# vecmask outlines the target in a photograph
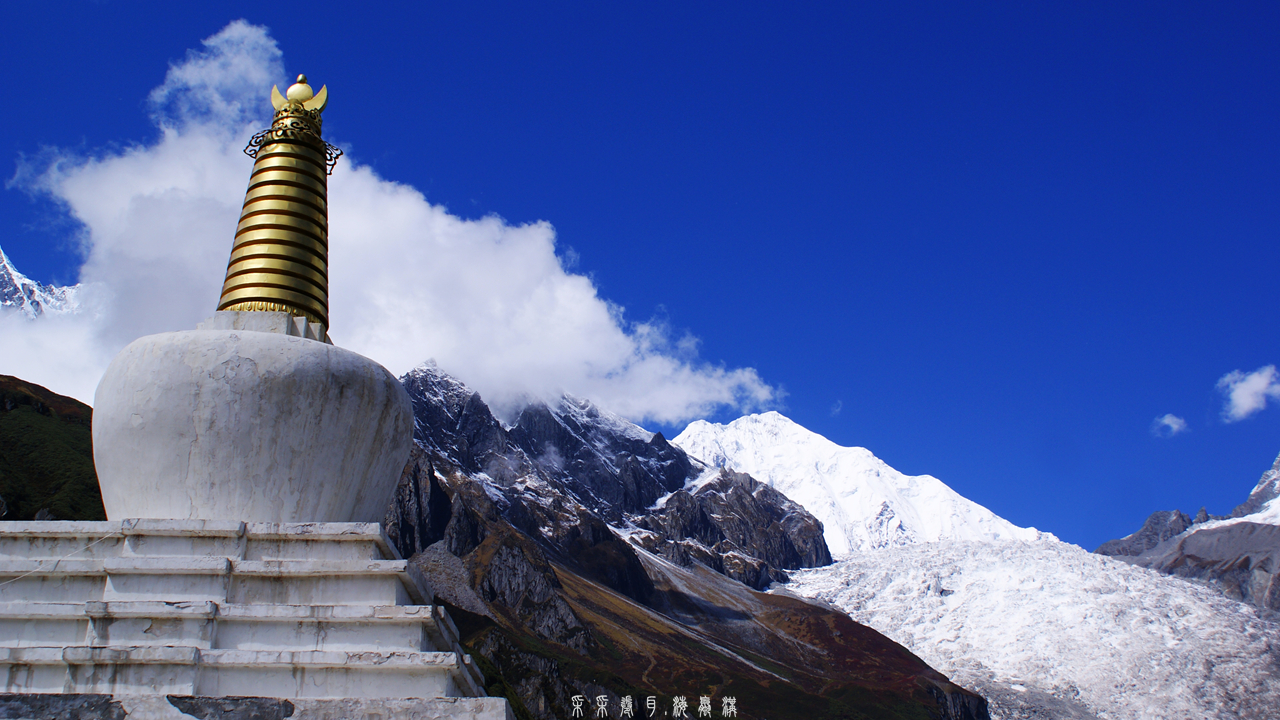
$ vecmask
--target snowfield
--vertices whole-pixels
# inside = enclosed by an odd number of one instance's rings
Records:
[[[1090,718],[1125,719],[1280,718],[1280,626],[1250,606],[1229,599],[1210,588],[1089,553],[1076,546],[1047,538],[1034,542],[957,540],[888,548],[846,557],[829,567],[796,572],[793,581],[774,590],[824,600],[903,645],[956,682],[989,699],[993,718]]]

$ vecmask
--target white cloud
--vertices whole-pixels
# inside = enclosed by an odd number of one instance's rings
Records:
[[[1186,431],[1189,429],[1186,421],[1182,418],[1172,414],[1168,413],[1154,420],[1151,427],[1151,432],[1158,437],[1171,437]]]
[[[1247,374],[1237,370],[1230,372],[1218,380],[1217,387],[1226,397],[1222,413],[1224,421],[1231,422],[1241,420],[1263,409],[1266,405],[1268,398],[1280,399],[1280,384],[1277,380],[1277,368],[1273,365],[1268,365]]]
[[[525,394],[547,397],[563,391],[590,398],[623,416],[673,423],[704,415],[722,406],[746,410],[768,406],[778,395],[752,368],[722,368],[697,360],[695,337],[674,337],[662,322],[636,323],[626,320],[623,309],[600,297],[589,277],[570,272],[557,254],[554,229],[546,222],[512,226],[496,216],[466,221],[427,201],[417,189],[387,180],[349,158],[342,159],[330,181],[331,319],[334,342],[377,359],[398,375],[430,358],[500,405]],[[37,354],[57,353],[60,341],[77,359],[41,370],[26,363],[26,378],[88,401],[107,360],[124,345],[143,334],[192,328],[215,308],[251,162],[240,152],[252,132],[268,123],[267,88],[284,80],[280,52],[264,29],[237,21],[206,41],[182,63],[170,67],[164,83],[150,95],[161,134],[156,143],[88,159],[64,153],[42,171],[35,185],[60,201],[82,226],[87,259],[80,272],[97,312],[53,325],[5,323],[4,335],[26,335]],[[20,341],[0,350],[0,372],[20,365]],[[340,95],[329,112],[341,112]]]

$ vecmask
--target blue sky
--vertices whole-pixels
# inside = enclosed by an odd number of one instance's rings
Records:
[[[410,186],[472,229],[496,214],[507,232],[540,220],[554,227],[555,252],[565,270],[618,309],[628,342],[662,328],[660,356],[687,363],[698,378],[753,369],[759,381],[734,375],[727,402],[698,404],[722,422],[751,407],[773,407],[841,444],[866,446],[902,472],[931,474],[1019,525],[1032,525],[1088,547],[1131,531],[1154,509],[1230,511],[1280,451],[1280,409],[1271,407],[1226,423],[1220,377],[1278,363],[1274,297],[1280,221],[1277,7],[1260,3],[891,3],[868,7],[743,4],[421,4],[407,5],[222,3],[190,8],[171,3],[54,3],[0,7],[6,38],[0,45],[0,157],[11,180],[0,196],[0,245],[23,272],[46,283],[79,279],[81,225],[24,173],[58,158],[114,157],[161,142],[149,93],[166,81],[166,71],[237,18],[266,28],[284,56],[277,83],[300,71],[331,90],[324,133],[379,179]],[[1158,438],[1152,422],[1169,413],[1186,421],[1186,431]],[[646,425],[678,432],[674,411]]]

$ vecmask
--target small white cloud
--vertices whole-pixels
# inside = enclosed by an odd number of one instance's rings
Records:
[[[1248,417],[1265,408],[1268,398],[1280,400],[1280,382],[1278,382],[1276,365],[1268,365],[1246,374],[1238,370],[1230,372],[1218,380],[1217,387],[1226,397],[1222,414],[1224,421],[1232,423]]]
[[[842,412],[843,404],[841,400],[836,400],[834,404],[830,407],[830,414],[833,418],[837,416]]]
[[[1171,437],[1186,431],[1189,429],[1185,420],[1173,414],[1169,413],[1155,419],[1152,424],[1151,429],[1152,434],[1158,437]]]

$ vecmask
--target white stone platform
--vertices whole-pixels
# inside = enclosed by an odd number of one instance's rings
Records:
[[[207,715],[209,702],[288,702],[291,717],[465,717],[510,720],[505,699],[483,697],[483,676],[459,646],[457,630],[420,573],[396,553],[375,523],[249,523],[229,521],[140,519],[102,522],[0,522],[0,669],[6,680],[0,700],[0,717],[17,717],[3,708],[30,707],[98,696],[129,718],[186,718],[178,705],[196,703]]]

